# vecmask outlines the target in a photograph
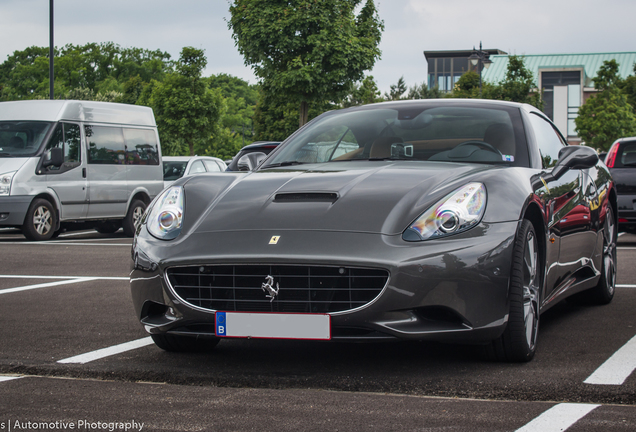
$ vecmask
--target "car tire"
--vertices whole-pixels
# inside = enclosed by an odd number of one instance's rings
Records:
[[[199,338],[195,336],[185,336],[169,334],[153,334],[151,336],[155,344],[162,349],[169,352],[198,352],[200,353],[212,351],[220,341],[219,338]]]
[[[143,201],[136,199],[132,201],[127,214],[122,223],[123,230],[125,235],[129,237],[134,237],[136,229],[136,224],[142,217],[147,206]]]
[[[608,207],[604,224],[603,225],[603,251],[601,269],[601,275],[597,285],[592,288],[572,296],[573,303],[584,304],[606,305],[610,303],[614,297],[616,281],[616,275],[617,251],[616,247],[618,231],[611,207]]]
[[[57,221],[55,209],[51,202],[45,199],[37,198],[30,205],[26,215],[25,221],[22,227],[22,232],[27,239],[33,241],[39,241],[48,240],[52,238],[54,234]]]
[[[536,233],[532,223],[528,220],[524,219],[521,223],[515,242],[510,279],[509,298],[510,307],[507,325],[502,335],[491,343],[488,347],[489,358],[499,361],[518,362],[528,362],[535,356],[539,324],[541,274],[540,256]]]
[[[98,224],[95,228],[95,230],[99,233],[106,234],[110,234],[114,233],[120,229],[121,225],[121,224],[115,221],[105,221],[107,222],[102,222]]]

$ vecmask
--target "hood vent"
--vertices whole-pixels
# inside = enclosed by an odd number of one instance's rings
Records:
[[[328,202],[333,203],[339,198],[337,193],[309,192],[301,192],[299,193],[279,193],[275,195],[274,202]]]

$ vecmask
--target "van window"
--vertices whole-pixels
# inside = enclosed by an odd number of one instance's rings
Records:
[[[159,165],[158,148],[155,131],[146,129],[123,128],[126,149],[126,163],[136,165]]]
[[[88,164],[125,164],[124,137],[123,138],[122,128],[116,127],[106,127],[90,125],[85,125],[85,131],[88,148]]]
[[[62,148],[64,153],[64,164],[60,167],[49,166],[47,171],[52,172],[64,172],[79,166],[81,162],[81,156],[80,145],[81,141],[79,125],[68,123],[59,123],[53,133],[46,147],[46,151],[55,148]]]
[[[0,121],[0,158],[5,157],[29,157],[35,155],[51,126],[51,122],[17,121]]]

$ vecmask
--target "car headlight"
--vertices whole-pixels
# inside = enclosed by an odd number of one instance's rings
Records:
[[[487,199],[485,186],[481,183],[470,183],[452,192],[427,210],[403,233],[403,239],[407,241],[420,241],[442,237],[466,231],[479,223],[485,211]]]
[[[0,196],[8,196],[10,193],[10,191],[12,179],[16,171],[12,171],[14,172],[3,173],[5,174],[0,174]]]
[[[170,240],[175,238],[180,234],[182,226],[184,209],[184,191],[182,187],[178,186],[174,186],[166,189],[157,197],[152,205],[149,213],[145,220],[147,228],[151,235],[162,240]]]

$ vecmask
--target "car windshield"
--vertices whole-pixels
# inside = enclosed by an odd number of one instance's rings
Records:
[[[22,121],[0,121],[0,157],[29,157],[35,155],[50,128],[52,123],[48,122]]]
[[[526,166],[528,157],[520,110],[512,105],[454,103],[429,103],[378,104],[351,110],[334,111],[313,122],[286,143],[263,167],[288,166],[309,163],[318,163],[360,160],[406,160],[487,163],[496,163]]]
[[[623,150],[621,156],[620,161],[624,168],[625,167],[636,168],[636,141],[627,143],[623,146]]]
[[[173,181],[183,177],[188,161],[167,161],[163,160],[163,171],[164,181]]]

